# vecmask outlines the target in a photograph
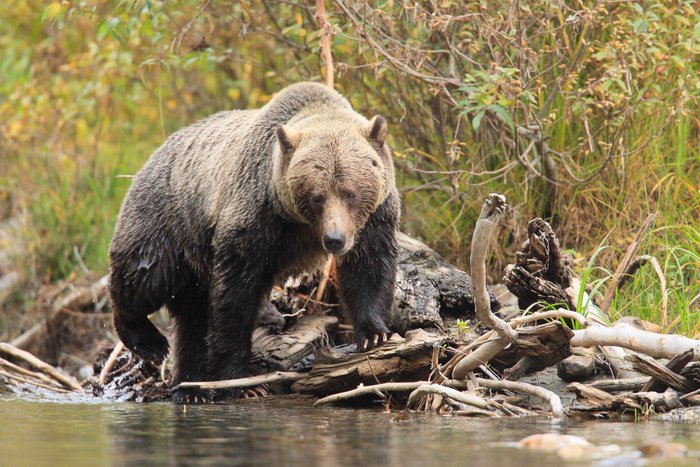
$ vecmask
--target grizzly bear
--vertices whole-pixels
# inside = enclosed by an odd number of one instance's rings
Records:
[[[399,197],[395,186],[391,151],[386,143],[387,123],[380,115],[368,120],[353,110],[349,102],[336,91],[316,83],[300,83],[285,88],[260,109],[223,111],[176,132],[154,153],[135,177],[122,205],[110,248],[109,290],[113,305],[115,329],[125,346],[144,359],[158,363],[168,355],[169,343],[147,317],[165,305],[173,322],[173,401],[182,403],[202,401],[203,392],[175,387],[182,381],[237,379],[249,375],[248,364],[251,353],[251,335],[259,312],[269,306],[269,293],[276,280],[317,268],[331,254],[336,256],[341,300],[353,318],[356,342],[380,345],[390,331],[385,322],[393,301],[397,262],[396,230],[399,219]]]

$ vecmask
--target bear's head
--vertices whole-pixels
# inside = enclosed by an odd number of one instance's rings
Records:
[[[299,126],[279,126],[277,130],[278,150],[276,154],[274,183],[286,214],[296,220],[314,226],[325,251],[338,256],[347,253],[353,246],[356,234],[362,229],[370,215],[378,208],[387,197],[394,185],[394,177],[391,153],[386,143],[387,123],[383,117],[376,116],[369,121],[345,120],[341,122],[319,120]]]

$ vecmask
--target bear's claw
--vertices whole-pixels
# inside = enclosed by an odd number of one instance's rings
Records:
[[[358,350],[362,351],[369,350],[373,348],[381,346],[391,338],[391,333],[382,332],[373,334],[368,337],[361,340],[357,345]]]
[[[208,391],[197,388],[176,388],[171,391],[172,402],[179,404],[207,404],[212,402],[212,399]]]

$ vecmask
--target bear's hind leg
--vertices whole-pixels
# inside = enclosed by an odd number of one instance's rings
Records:
[[[206,291],[202,291],[197,286],[193,285],[183,289],[175,298],[168,302],[167,306],[174,324],[174,341],[173,348],[174,368],[171,380],[173,402],[182,404],[189,403],[202,403],[209,402],[210,398],[207,391],[195,388],[175,388],[181,382],[206,380],[207,349],[206,338],[208,331],[208,301]]]

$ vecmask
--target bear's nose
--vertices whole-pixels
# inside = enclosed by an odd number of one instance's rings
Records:
[[[325,249],[330,253],[336,253],[342,250],[346,243],[346,238],[344,234],[339,232],[331,232],[326,234],[323,238],[323,244]]]

